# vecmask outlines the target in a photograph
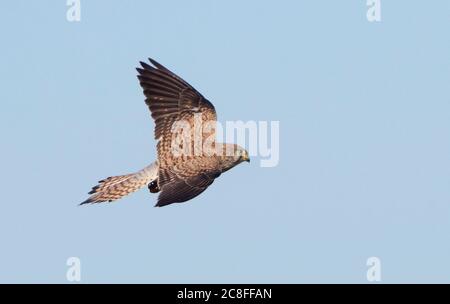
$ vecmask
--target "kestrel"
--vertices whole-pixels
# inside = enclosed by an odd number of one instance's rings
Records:
[[[235,144],[224,144],[215,142],[216,111],[212,103],[189,84],[153,59],[149,59],[151,65],[140,61],[142,68],[137,68],[139,81],[146,98],[145,102],[149,108],[155,123],[155,138],[157,142],[157,160],[138,172],[124,175],[109,177],[100,181],[90,192],[91,196],[80,204],[109,202],[119,199],[147,185],[151,193],[160,193],[155,206],[161,207],[174,203],[179,203],[187,201],[197,196],[207,189],[213,182],[222,173],[245,161],[250,162],[248,153],[245,149]]]

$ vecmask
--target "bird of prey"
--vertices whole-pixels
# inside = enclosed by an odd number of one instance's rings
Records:
[[[154,60],[149,58],[151,65],[140,61],[141,67],[137,68],[139,81],[146,98],[145,102],[149,108],[155,123],[154,135],[157,142],[157,160],[138,172],[124,175],[109,177],[100,181],[90,192],[91,196],[81,204],[109,202],[119,199],[147,185],[151,193],[159,193],[158,200],[155,206],[160,207],[175,203],[185,202],[197,196],[207,189],[213,182],[222,173],[245,161],[250,162],[248,153],[245,149],[235,144],[229,144],[217,143],[215,139],[216,113],[214,105],[189,84],[181,78]],[[211,148],[203,151],[203,147]],[[198,130],[199,123],[202,129]]]

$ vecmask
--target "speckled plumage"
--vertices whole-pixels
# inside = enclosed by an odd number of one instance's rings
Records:
[[[164,206],[172,203],[183,202],[191,199],[203,192],[221,173],[226,171],[243,161],[249,161],[247,152],[238,145],[215,143],[215,128],[204,129],[198,134],[192,131],[188,149],[193,152],[206,145],[207,141],[213,139],[209,144],[215,149],[223,151],[228,147],[234,152],[232,156],[226,156],[221,153],[217,155],[209,155],[205,153],[194,153],[179,155],[174,155],[173,148],[174,143],[178,144],[178,135],[173,129],[175,123],[184,122],[194,131],[198,123],[216,125],[216,112],[213,105],[189,84],[160,64],[150,58],[151,65],[141,62],[142,68],[137,68],[139,81],[146,97],[145,101],[155,122],[155,138],[158,142],[157,147],[158,158],[156,162],[142,170],[134,174],[110,177],[102,181],[89,193],[93,195],[83,203],[96,203],[116,200],[149,184],[151,192],[160,192],[156,206]]]

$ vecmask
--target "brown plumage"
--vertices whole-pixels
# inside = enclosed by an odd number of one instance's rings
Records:
[[[137,68],[139,81],[146,97],[145,101],[155,122],[155,137],[158,141],[157,146],[158,161],[136,173],[108,178],[103,181],[89,193],[93,195],[83,203],[96,203],[115,200],[135,191],[148,184],[151,193],[160,192],[156,206],[163,206],[173,203],[190,200],[207,189],[220,174],[230,169],[243,161],[249,161],[248,152],[237,145],[216,143],[215,134],[216,112],[214,106],[188,83],[154,60],[150,59],[152,66],[141,61],[142,68]],[[191,129],[188,142],[180,142],[180,134],[173,129],[180,123],[187,124],[179,130]],[[213,154],[203,152],[196,153],[208,144],[213,150],[221,152]],[[174,145],[192,153],[178,155],[174,151]],[[198,125],[204,126],[210,124],[211,128],[204,128],[198,133],[193,132]],[[232,151],[232,154],[225,155],[224,151]]]
[[[92,188],[92,190],[87,194],[91,194],[91,196],[81,204],[93,203],[110,202],[121,198],[130,193],[134,192],[143,187],[153,180],[156,180],[158,168],[157,162],[156,162],[135,173],[109,177],[100,181],[98,185]]]

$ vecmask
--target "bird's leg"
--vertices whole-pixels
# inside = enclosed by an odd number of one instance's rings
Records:
[[[156,193],[160,191],[160,189],[157,182],[157,179],[156,179],[152,181],[148,184],[148,188],[151,193]]]

